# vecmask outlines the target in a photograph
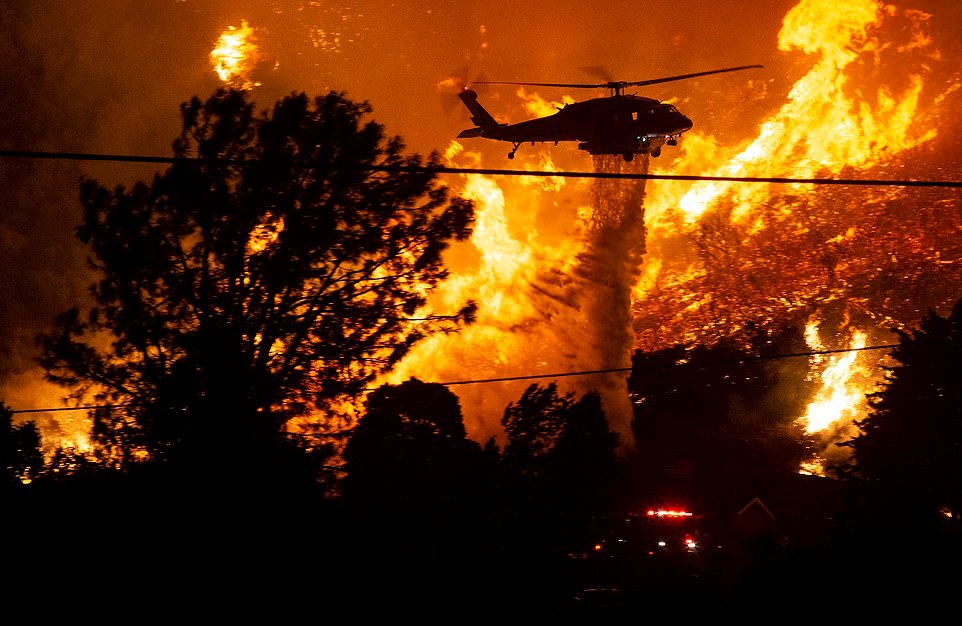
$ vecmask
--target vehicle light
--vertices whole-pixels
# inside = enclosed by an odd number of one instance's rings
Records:
[[[684,510],[666,509],[661,509],[655,510],[654,509],[646,511],[649,517],[688,517],[692,516],[692,513]]]

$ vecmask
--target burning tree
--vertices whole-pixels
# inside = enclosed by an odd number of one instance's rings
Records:
[[[473,205],[464,199],[450,199],[446,188],[435,183],[435,157],[404,156],[401,138],[387,138],[380,124],[364,120],[371,108],[334,92],[312,99],[297,93],[278,101],[270,112],[256,112],[248,94],[222,89],[204,102],[196,97],[182,106],[183,127],[173,149],[179,161],[151,182],[111,190],[90,179],[82,183],[84,218],[77,235],[91,249],[91,264],[101,278],[91,289],[97,304],[84,313],[75,308],[58,316],[55,330],[41,337],[43,364],[51,380],[67,387],[75,399],[91,399],[114,407],[95,416],[100,437],[159,461],[182,461],[238,476],[245,467],[257,475],[290,446],[287,430],[295,418],[318,424],[331,405],[360,392],[367,384],[397,363],[417,341],[435,332],[453,330],[473,318],[473,303],[442,315],[423,310],[428,292],[448,274],[440,256],[451,241],[467,237],[473,224]],[[415,168],[388,174],[376,166]]]

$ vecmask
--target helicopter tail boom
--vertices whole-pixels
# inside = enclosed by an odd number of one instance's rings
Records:
[[[475,124],[477,128],[469,129],[462,132],[458,137],[474,137],[481,136],[482,131],[500,126],[500,125],[494,118],[478,101],[478,97],[475,91],[468,89],[464,89],[459,95],[459,97],[465,105],[471,114],[471,121]]]

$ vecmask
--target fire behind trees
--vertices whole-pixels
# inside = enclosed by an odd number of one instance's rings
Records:
[[[316,540],[309,554],[352,569],[342,572],[360,577],[388,564],[386,585],[398,582],[415,558],[425,578],[408,580],[408,590],[466,572],[463,557],[479,558],[469,580],[490,593],[492,576],[511,570],[512,596],[553,594],[557,542],[571,537],[572,509],[585,517],[613,504],[597,495],[610,486],[615,438],[605,427],[597,396],[559,396],[555,387],[533,387],[504,411],[505,447],[467,442],[458,404],[445,389],[412,381],[371,395],[372,421],[358,428],[348,455],[355,477],[376,476],[351,495],[374,502],[415,504],[401,525],[397,508],[382,506],[358,528],[323,504],[283,498],[290,481],[313,481],[328,449],[312,456],[286,438],[285,423],[362,390],[422,337],[470,322],[474,307],[424,315],[425,293],[446,275],[441,255],[448,241],[465,238],[471,228],[471,204],[449,198],[428,172],[375,177],[362,166],[374,164],[420,164],[418,157],[403,157],[400,139],[386,140],[377,124],[360,124],[368,109],[335,94],[313,100],[297,94],[280,101],[271,113],[258,116],[243,94],[226,91],[183,105],[184,130],[174,149],[179,156],[200,156],[200,162],[178,164],[149,183],[110,190],[90,180],[83,183],[84,222],[78,230],[102,279],[92,288],[98,304],[88,312],[67,311],[42,339],[44,362],[53,379],[80,393],[89,390],[121,409],[96,415],[95,433],[107,454],[98,460],[117,471],[82,477],[65,491],[38,484],[41,505],[18,518],[23,536],[38,541],[56,525],[93,552],[101,574],[136,554],[152,574],[201,563],[220,573],[237,565],[233,581],[251,572],[248,557],[274,554],[257,582],[278,584],[263,573],[299,561],[304,549],[283,539],[304,529]],[[737,466],[748,456],[764,469],[786,470],[805,454],[804,439],[790,421],[805,394],[785,403],[784,379],[753,357],[800,350],[800,337],[789,332],[744,346],[636,355],[632,387],[636,395],[635,432],[646,445],[642,462],[684,468],[686,459],[709,460],[708,467]],[[916,403],[890,400],[865,422],[866,432],[891,431],[937,419],[949,447],[958,444],[952,411],[916,412]],[[903,459],[875,434],[851,443],[870,477],[883,481]],[[932,474],[955,466],[918,462],[912,483],[931,481],[947,496],[957,495],[956,485]],[[146,490],[141,469],[152,464],[181,478]],[[935,385],[909,385],[914,393],[952,394],[957,376]],[[374,532],[379,541],[364,550],[373,560],[353,561],[364,535],[357,528]],[[748,372],[709,366],[717,359],[754,363]],[[435,517],[442,495],[462,498],[447,516]],[[937,334],[947,324],[933,316],[914,339]],[[338,572],[300,580],[331,585]],[[628,475],[629,481],[658,481],[654,472]],[[521,583],[532,573],[543,575],[536,590]],[[934,359],[951,373],[952,353]],[[564,491],[578,481],[579,502]],[[179,490],[188,485],[197,498],[185,500]],[[927,363],[926,358],[908,359],[906,369]],[[654,377],[652,364],[674,366]],[[457,597],[468,601],[472,590],[461,587]]]
[[[0,402],[0,493],[15,487],[23,480],[29,480],[39,475],[44,470],[44,461],[41,449],[41,436],[36,426],[30,422],[19,425],[13,424],[13,415],[8,407]]]
[[[891,354],[893,365],[887,367],[885,381],[880,389],[869,395],[870,414],[859,423],[860,433],[844,445],[853,450],[853,462],[846,470],[846,476],[864,483],[879,498],[875,501],[885,513],[881,518],[921,526],[949,525],[962,529],[962,434],[962,299],[954,305],[950,316],[942,317],[931,311],[914,330],[898,331],[900,342]]]
[[[147,183],[110,189],[90,179],[82,183],[83,222],[77,232],[100,279],[91,288],[97,304],[84,313],[74,307],[58,317],[55,330],[40,337],[48,379],[66,387],[77,397],[122,408],[96,413],[95,433],[113,461],[141,456],[169,464],[184,463],[189,475],[210,470],[253,479],[279,464],[292,446],[284,431],[291,420],[329,411],[339,399],[356,394],[399,361],[418,340],[433,333],[453,330],[472,319],[475,306],[469,301],[453,311],[424,311],[427,292],[448,275],[440,256],[450,242],[469,236],[474,207],[437,184],[431,168],[437,157],[404,156],[401,139],[386,137],[381,126],[365,119],[371,108],[334,93],[311,99],[302,94],[288,95],[267,112],[257,112],[244,91],[221,90],[205,101],[195,98],[182,106],[183,130],[174,144],[175,157],[189,157]],[[416,166],[415,171],[389,174],[371,172],[371,166]]]

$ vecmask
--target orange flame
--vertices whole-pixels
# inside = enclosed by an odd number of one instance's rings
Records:
[[[481,304],[477,322],[456,335],[437,335],[422,341],[389,377],[389,382],[398,382],[413,376],[430,381],[452,381],[468,378],[492,378],[544,370],[551,361],[550,355],[540,351],[552,343],[544,334],[549,331],[538,322],[543,318],[531,297],[530,284],[536,280],[539,265],[557,265],[577,254],[579,247],[574,241],[556,251],[539,245],[536,232],[519,233],[511,227],[506,210],[504,189],[494,177],[472,174],[465,177],[461,195],[475,202],[477,218],[469,245],[457,247],[453,253],[468,258],[464,270],[450,277],[431,298],[428,307],[436,311],[456,310],[469,297]],[[476,406],[466,407],[466,425],[470,433],[483,439],[497,434],[490,424],[492,414],[498,419],[507,402],[500,398],[493,403],[496,393],[475,400]],[[453,142],[446,152],[448,159],[478,161],[479,155],[465,151],[460,143]],[[517,356],[526,352],[530,357],[520,364]],[[522,390],[517,390],[511,400],[519,398]]]
[[[569,202],[572,195],[590,188],[563,178],[509,179],[473,174],[465,176],[460,194],[476,202],[477,220],[469,245],[456,249],[451,258],[458,271],[430,298],[429,309],[450,311],[470,297],[481,305],[476,323],[456,335],[434,336],[420,343],[392,374],[389,380],[398,381],[413,375],[428,381],[459,382],[464,380],[519,378],[494,385],[457,386],[469,434],[480,439],[500,435],[499,419],[507,403],[518,399],[529,384],[531,375],[625,367],[629,364],[631,347],[628,295],[638,263],[625,263],[625,253],[644,246],[640,185],[625,185],[588,206]],[[605,404],[605,410],[626,446],[631,446],[630,408],[623,374],[605,378],[555,380],[562,391],[597,391]],[[452,164],[478,165],[480,157],[454,141],[445,153]],[[524,167],[547,171],[558,169],[548,154],[531,151],[521,157]],[[537,215],[549,210],[555,218],[551,224],[567,223],[565,232],[549,232]],[[506,201],[524,196],[524,212]],[[607,324],[595,323],[600,316],[607,316]],[[468,259],[462,268],[459,256]]]
[[[862,271],[870,261],[840,261],[836,250],[855,251],[860,241],[871,242],[870,230],[854,227],[855,214],[844,214],[845,205],[814,215],[802,215],[818,204],[815,190],[803,184],[788,186],[787,195],[770,185],[727,182],[698,183],[662,182],[652,188],[645,206],[649,230],[648,267],[634,290],[640,348],[653,349],[674,343],[709,343],[722,336],[735,334],[749,321],[773,322],[795,311],[817,309],[826,302],[851,300],[847,271]],[[755,137],[743,147],[728,150],[711,137],[693,131],[685,136],[680,155],[669,167],[672,172],[738,177],[828,177],[850,168],[861,172],[891,162],[897,155],[933,140],[938,133],[929,125],[919,124],[925,75],[940,56],[926,30],[930,16],[919,11],[902,11],[874,0],[856,0],[842,5],[832,0],[801,0],[785,17],[777,40],[780,51],[814,56],[810,69],[789,89],[785,102],[759,126]],[[859,353],[812,362],[823,384],[803,418],[809,433],[838,433],[867,410],[863,397],[871,381],[859,364]],[[899,88],[885,84],[885,55],[913,53],[924,58],[915,65],[903,57]],[[867,208],[893,199],[905,192],[868,191],[847,206],[871,214]],[[883,25],[894,20],[902,27],[899,40],[883,41]],[[850,328],[852,349],[866,346],[866,332]],[[930,103],[936,106],[959,85],[952,85]],[[686,241],[697,244],[686,254],[677,254]],[[871,302],[855,303],[871,318]],[[810,325],[812,347],[823,345]]]
[[[877,251],[865,261],[834,253],[872,240],[856,217],[905,194],[901,191],[867,191],[850,200],[838,193],[822,206],[812,186],[658,181],[646,187],[623,184],[604,187],[564,178],[501,178],[471,174],[463,178],[461,193],[477,202],[477,225],[470,241],[447,251],[452,275],[429,299],[430,312],[451,312],[471,298],[480,303],[478,322],[456,335],[434,336],[420,343],[384,382],[399,382],[413,375],[427,381],[464,381],[628,366],[632,349],[654,350],[678,343],[709,343],[738,333],[750,322],[777,324],[793,312],[816,310],[827,302],[851,301],[869,320],[884,321],[867,296],[848,298],[854,272],[882,265]],[[747,140],[733,147],[697,130],[687,133],[664,170],[671,173],[725,176],[808,177],[835,175],[847,168],[862,172],[892,163],[901,154],[931,142],[938,136],[933,126],[918,124],[926,109],[946,105],[946,96],[960,88],[957,81],[925,102],[927,74],[939,56],[928,30],[928,14],[901,10],[874,0],[800,0],[785,17],[776,44],[785,57],[808,63],[806,69]],[[855,398],[867,389],[864,358],[844,356],[812,361],[813,372],[824,384],[802,418],[813,433],[836,433],[864,409]],[[499,433],[499,420],[508,401],[516,400],[532,379],[477,386],[457,386],[469,433],[479,440]],[[220,80],[247,90],[257,85],[250,77],[259,56],[252,29],[246,21],[223,32],[210,56]],[[520,89],[517,94],[528,113],[544,117],[572,99],[552,102]],[[519,152],[523,168],[552,171],[556,168],[546,149]],[[453,141],[444,156],[451,165],[479,166],[481,157]],[[612,409],[618,432],[629,436],[630,406]],[[871,331],[850,329],[843,346],[865,346]],[[595,378],[558,380],[581,392],[604,383]],[[901,75],[888,81],[886,58],[898,57]],[[817,324],[811,325],[810,345],[837,347],[819,338]],[[265,230],[251,244],[251,252],[269,243],[272,233]],[[906,243],[905,254],[924,255],[923,242]],[[624,389],[622,377],[607,382],[612,398]],[[890,22],[902,27],[894,38],[882,33]],[[629,167],[613,161],[596,161],[598,168]],[[647,171],[647,157],[631,164]]]
[[[563,96],[561,101],[549,101],[544,99],[539,95],[535,93],[528,93],[524,88],[519,88],[516,93],[518,97],[522,100],[522,105],[527,114],[533,117],[544,117],[556,113],[566,105],[574,103],[574,99],[567,95]]]
[[[229,86],[238,89],[249,90],[261,84],[251,79],[251,74],[260,59],[259,50],[253,34],[253,29],[245,19],[240,27],[230,26],[222,32],[209,55],[214,70],[222,82]]]
[[[633,347],[650,351],[680,343],[709,343],[739,333],[748,323],[781,324],[800,311],[817,311],[827,303],[850,302],[867,321],[891,322],[864,297],[853,299],[849,294],[854,272],[876,271],[882,261],[850,258],[872,241],[872,229],[857,222],[858,214],[877,215],[888,202],[906,196],[902,190],[864,191],[853,197],[836,191],[829,210],[821,206],[822,192],[804,184],[780,187],[764,184],[657,181],[644,190],[644,228],[633,232],[645,244],[620,258],[606,257],[611,275],[633,262],[628,305],[633,319]],[[928,14],[903,10],[872,0],[856,0],[841,6],[833,0],[800,0],[784,19],[777,46],[786,56],[811,57],[808,68],[747,142],[732,148],[697,130],[687,133],[667,171],[672,173],[746,177],[828,177],[847,170],[865,171],[892,163],[903,153],[931,142],[938,135],[931,124],[918,124],[925,107],[938,107],[957,84],[923,102],[925,78],[939,55],[928,32]],[[466,179],[465,192],[478,202],[478,227],[473,239],[474,265],[450,278],[440,297],[450,306],[470,296],[482,304],[478,323],[456,337],[433,338],[417,348],[397,372],[433,380],[474,379],[577,369],[574,365],[617,361],[587,347],[597,344],[603,334],[587,329],[610,323],[612,308],[594,308],[578,289],[604,290],[606,279],[596,275],[584,283],[582,260],[597,252],[591,240],[595,224],[626,223],[620,208],[608,217],[597,196],[576,203],[575,225],[562,240],[547,245],[536,236],[543,223],[529,219],[549,196],[559,207],[556,193],[583,194],[590,188],[569,182],[525,184],[479,176]],[[857,352],[811,364],[824,384],[803,419],[815,432],[834,437],[864,410],[863,396],[872,379],[863,369],[869,354]],[[470,432],[492,433],[503,409],[505,394],[492,393],[488,384],[485,391],[499,400],[464,406]],[[517,93],[529,115],[545,116],[562,105],[521,89]],[[848,327],[845,346],[865,347],[870,332]],[[897,54],[904,68],[896,80],[886,81],[887,58]],[[536,169],[550,169],[551,160],[531,149],[521,159],[542,160]],[[450,159],[474,158],[458,144],[451,144]],[[573,352],[591,352],[584,360],[572,360],[559,341]],[[462,403],[474,395],[459,387]],[[595,163],[599,168],[623,167],[615,163]],[[611,186],[605,192],[617,196],[619,187]],[[644,252],[644,262],[629,255]]]
[[[866,347],[866,334],[859,330],[853,330],[849,346],[852,351],[829,357],[819,356],[813,357],[813,366],[817,368],[824,363],[819,376],[821,386],[808,406],[803,420],[806,432],[810,434],[820,432],[840,423],[850,422],[865,412],[865,390],[859,377],[866,376],[869,372],[857,364],[858,351]],[[811,348],[817,351],[826,350],[818,335],[818,321],[810,321],[806,328],[806,338]]]
[[[917,114],[923,82],[922,69],[908,75],[909,87],[897,95],[884,85],[873,95],[856,89],[846,71],[858,61],[878,65],[881,46],[874,33],[883,17],[895,9],[881,6],[876,0],[856,0],[841,7],[832,0],[802,0],[785,18],[779,37],[779,49],[786,52],[798,50],[818,57],[811,69],[794,84],[781,108],[760,126],[756,138],[734,156],[726,157],[712,138],[689,133],[685,138],[683,155],[671,168],[717,176],[812,177],[823,171],[837,172],[846,166],[866,170],[891,156],[935,138],[936,130],[914,131],[912,124]],[[651,209],[657,215],[679,206],[689,224],[701,216],[713,203],[724,198],[734,204],[733,219],[744,220],[772,191],[766,186],[722,182],[696,186],[683,193],[679,183],[662,185],[652,194]],[[912,45],[921,46],[930,40],[916,30]],[[917,22],[923,19],[914,11],[913,17]]]

